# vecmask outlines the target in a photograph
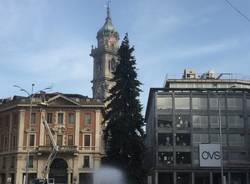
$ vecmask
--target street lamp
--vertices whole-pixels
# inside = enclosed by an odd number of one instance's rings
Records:
[[[221,115],[220,100],[220,95],[218,95],[218,90],[217,93],[217,102],[218,110],[219,128],[220,142],[221,158],[221,182],[222,184],[226,184],[226,179],[224,175],[223,159],[223,146],[222,131]],[[232,86],[228,89],[225,90],[225,92],[227,92],[231,89],[237,87],[233,85],[234,86]]]
[[[33,96],[38,93],[42,91],[48,90],[52,88],[53,87],[47,87],[34,93],[34,88],[35,84],[33,83],[32,82],[31,92],[27,92],[29,91],[17,85],[12,86],[15,87],[19,89],[20,91],[24,92],[28,95],[30,103],[29,104],[29,119],[27,135],[27,147],[26,145],[27,151],[26,163],[25,172],[25,184],[28,184],[28,177],[29,165],[30,149],[30,129],[31,125],[32,111]]]

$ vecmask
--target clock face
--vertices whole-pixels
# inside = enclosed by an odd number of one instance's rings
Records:
[[[116,39],[116,38],[112,36],[110,37],[109,37],[108,41],[108,45],[112,47],[115,45]]]

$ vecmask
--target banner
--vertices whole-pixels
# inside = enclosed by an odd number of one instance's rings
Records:
[[[220,148],[220,144],[200,144],[199,147],[199,153],[200,167],[220,167],[221,165],[221,157]]]

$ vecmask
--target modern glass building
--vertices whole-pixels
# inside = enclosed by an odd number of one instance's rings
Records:
[[[193,70],[185,70],[183,77],[180,79],[168,79],[163,88],[151,88],[148,101],[146,113],[146,133],[147,131],[146,143],[148,150],[146,164],[150,171],[148,178],[148,183],[159,184],[221,184],[221,167],[205,167],[200,164],[200,159],[199,144],[220,144],[222,141],[223,173],[226,179],[226,183],[235,184],[246,184],[250,183],[250,87],[250,81],[229,78],[225,79],[222,74],[217,76],[213,73],[207,73],[197,77]]]

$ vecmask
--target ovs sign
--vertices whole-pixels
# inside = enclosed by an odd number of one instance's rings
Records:
[[[220,148],[220,144],[200,144],[199,147],[199,151],[200,167],[220,167],[221,165],[221,157]]]

